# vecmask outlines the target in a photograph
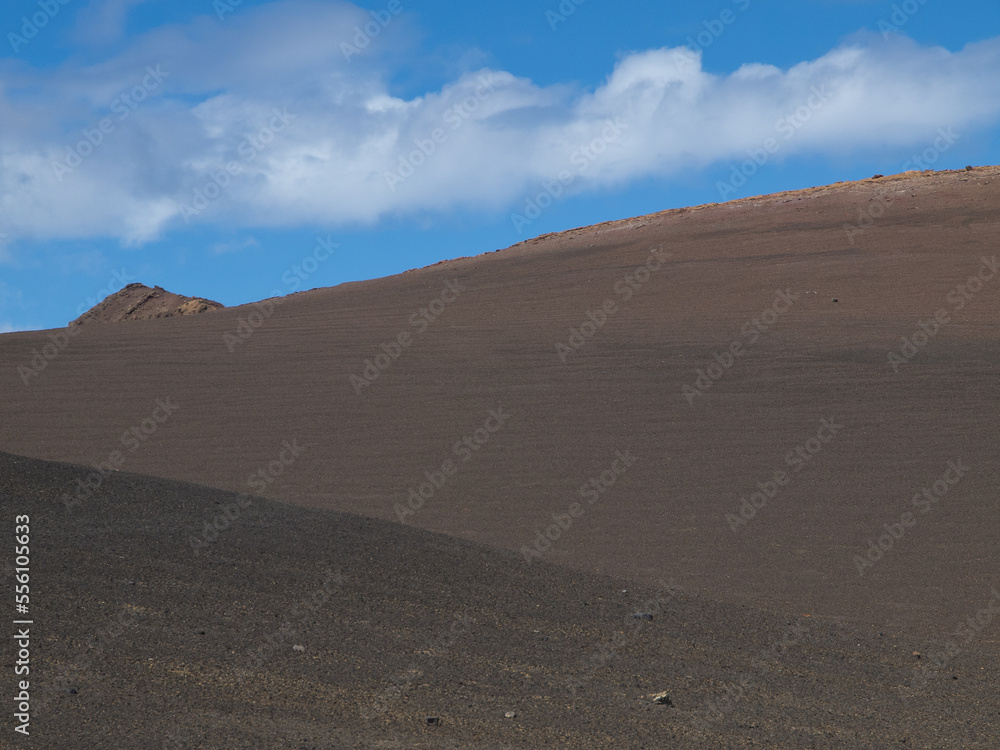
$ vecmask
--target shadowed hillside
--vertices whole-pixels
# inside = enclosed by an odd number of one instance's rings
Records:
[[[941,671],[915,657],[900,637],[708,601],[666,583],[645,587],[541,563],[529,566],[510,553],[391,523],[328,511],[315,511],[186,484],[112,471],[79,512],[67,516],[57,498],[91,470],[0,454],[0,500],[6,513],[29,515],[32,539],[33,705],[30,746],[41,748],[392,748],[849,747],[996,747],[995,679],[968,664]],[[192,545],[193,531],[222,517],[231,518],[209,543]]]

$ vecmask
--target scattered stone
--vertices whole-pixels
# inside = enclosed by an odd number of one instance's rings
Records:
[[[440,726],[441,722],[440,717],[430,716],[426,717],[426,726]]]
[[[506,712],[505,713],[505,718],[511,719],[516,717],[516,712],[514,711],[508,711]]]
[[[657,704],[664,705],[673,706],[668,693],[666,692],[660,692],[662,693],[655,694],[651,696],[653,702]]]
[[[919,659],[920,657],[921,659],[921,653],[918,651],[914,651],[913,650],[912,655]]]
[[[305,649],[304,645],[302,645],[296,644],[292,647],[294,651],[300,652],[304,652],[306,650]]]

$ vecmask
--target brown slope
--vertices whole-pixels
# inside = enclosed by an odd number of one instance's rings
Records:
[[[192,319],[84,329],[36,376],[17,372],[47,340],[45,333],[0,336],[1,448],[26,455],[94,464],[123,449],[126,469],[242,491],[253,473],[279,457],[283,440],[298,441],[306,451],[263,491],[276,499],[396,520],[394,506],[451,457],[459,469],[407,523],[517,550],[581,498],[580,485],[610,468],[617,451],[629,451],[639,459],[546,553],[551,561],[652,581],[671,576],[689,590],[798,613],[915,629],[915,646],[942,644],[966,617],[986,606],[1000,574],[996,527],[998,346],[999,280],[988,282],[899,374],[890,368],[886,354],[948,303],[946,296],[996,253],[1000,169],[956,173],[914,174],[660,214],[552,235],[481,257],[456,260],[403,275],[298,294],[277,305],[244,306]],[[862,576],[851,558],[913,508],[911,497],[940,478],[955,459],[972,469]],[[749,523],[734,533],[725,519],[758,484],[793,468],[785,458],[816,435],[824,417],[845,426]],[[779,289],[799,298],[692,407],[681,392],[734,341],[749,344],[743,326],[773,305]],[[608,298],[621,304],[602,329],[562,363],[555,347]],[[349,381],[402,332],[413,334],[413,343],[358,396]],[[452,448],[499,407],[513,416],[467,463]],[[616,283],[644,263],[652,247],[664,247],[672,256],[628,302],[615,292]],[[455,278],[465,289],[422,334],[408,322]],[[131,453],[127,430],[152,416],[158,397],[180,407]],[[994,624],[955,658],[974,660],[997,642]],[[877,214],[870,227],[849,242],[844,225]]]
[[[169,292],[158,286],[151,288],[140,283],[131,283],[106,298],[76,319],[70,322],[70,327],[91,323],[117,322],[192,315],[224,308],[220,303],[198,297],[188,297]]]
[[[87,478],[88,469],[0,454],[0,508],[29,517],[31,541],[31,747],[64,750],[275,748],[454,749],[538,748],[931,747],[996,748],[1000,733],[992,674],[970,665],[933,674],[902,638],[706,600],[664,585],[648,588],[543,563],[527,566],[513,554],[408,527],[329,511],[316,511],[123,472],[110,475],[85,507],[68,516],[55,500],[66,486]],[[209,545],[191,547],[190,532],[228,509],[233,520]],[[671,705],[655,705],[649,696],[668,691]],[[427,727],[426,716],[439,717],[440,726]]]

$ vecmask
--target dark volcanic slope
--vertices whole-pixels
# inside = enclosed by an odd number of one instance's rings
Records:
[[[84,327],[60,349],[44,346],[63,332],[0,335],[0,448],[24,455],[93,465],[123,451],[123,469],[241,491],[253,486],[271,498],[396,520],[395,506],[424,483],[425,503],[406,523],[518,551],[578,500],[585,511],[545,554],[549,560],[648,581],[673,578],[688,590],[795,613],[914,629],[914,643],[943,643],[964,619],[986,606],[1000,577],[997,525],[1000,278],[990,269],[1000,226],[1000,168],[967,172],[907,175],[661,214],[543,237],[497,253],[449,262],[389,278],[297,294],[284,299],[187,318]],[[558,348],[609,299],[614,306],[603,325],[562,360]],[[774,497],[734,533],[726,520],[760,484]],[[854,558],[880,537],[890,549],[860,575]],[[615,485],[590,505],[578,489],[601,472]],[[921,346],[895,373],[886,355],[903,349],[902,337],[915,337]],[[303,449],[291,466],[277,463],[286,440]],[[495,434],[483,428],[492,409],[511,415]],[[648,277],[643,270],[655,247],[670,254]],[[624,474],[611,471],[618,451],[637,457]],[[995,649],[999,630],[992,623],[983,635]],[[725,370],[732,344],[742,353]],[[684,387],[703,389],[689,404]],[[790,310],[778,293],[793,295]],[[962,464],[960,480],[948,462]]]
[[[85,506],[68,515],[58,499],[90,470],[0,454],[0,504],[6,524],[18,513],[31,516],[33,732],[25,747],[99,750],[105,748],[256,748],[267,749],[413,748],[928,747],[996,748],[999,737],[993,665],[950,665],[942,672],[913,657],[906,640],[803,617],[785,618],[738,605],[721,605],[665,587],[655,589],[539,563],[529,566],[510,553],[399,525],[328,511],[314,511],[181,483],[111,472]],[[189,539],[228,509],[233,520],[211,542],[195,548]],[[655,705],[648,696],[667,691],[672,705]],[[653,620],[635,620],[636,611],[650,611]],[[427,716],[439,717],[440,726],[426,727]]]

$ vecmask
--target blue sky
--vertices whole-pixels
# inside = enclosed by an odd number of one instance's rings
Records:
[[[926,167],[938,169],[1000,163],[1000,15],[994,1],[730,0],[676,3],[512,0],[503,4],[384,0],[362,5],[312,0],[198,0],[10,0],[0,30],[0,331],[59,328],[124,282],[137,281],[234,305],[281,293],[386,275],[440,260],[502,248],[542,233],[678,207]]]

